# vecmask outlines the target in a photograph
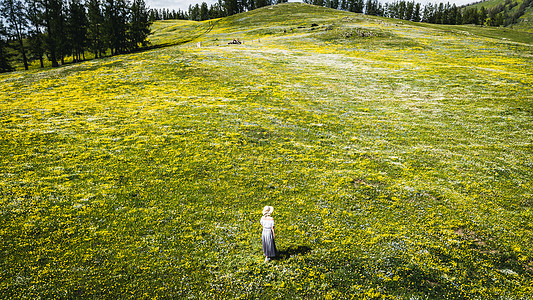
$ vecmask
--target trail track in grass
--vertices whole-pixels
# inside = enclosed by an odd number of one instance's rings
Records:
[[[533,256],[532,250],[533,84],[533,45],[519,31],[478,34],[462,27],[420,25],[291,3],[261,9],[210,22],[159,22],[154,25],[153,44],[174,46],[49,69],[0,74],[0,298],[274,298],[497,299],[527,299],[532,296]],[[280,259],[263,265],[259,221],[263,205],[273,205]],[[227,45],[235,37],[245,44]]]

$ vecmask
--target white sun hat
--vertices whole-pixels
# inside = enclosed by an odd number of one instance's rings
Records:
[[[264,216],[268,215],[272,214],[272,213],[274,209],[272,206],[265,206],[263,209],[263,215],[266,215]]]

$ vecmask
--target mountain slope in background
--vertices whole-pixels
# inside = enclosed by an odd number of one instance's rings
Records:
[[[178,44],[191,41],[217,43],[221,44],[236,37],[248,39],[254,39],[266,36],[282,36],[286,39],[292,36],[297,38],[299,34],[309,34],[326,33],[333,28],[346,27],[355,27],[349,22],[338,22],[343,18],[356,20],[358,24],[371,31],[376,30],[382,33],[390,33],[401,24],[408,25],[402,28],[407,32],[413,28],[432,28],[436,30],[468,32],[472,34],[500,39],[507,39],[518,42],[533,43],[533,36],[521,28],[514,30],[508,28],[462,25],[440,25],[385,18],[353,13],[316,6],[297,3],[291,3],[287,5],[278,5],[267,7],[228,17],[223,19],[199,22],[167,20],[154,23],[154,35],[150,36],[150,41],[155,44]],[[320,26],[310,27],[314,24]]]
[[[467,5],[466,7],[473,7],[479,9],[484,8],[488,10],[495,9],[495,7],[499,11],[504,11],[508,15],[512,15],[519,12],[520,16],[513,24],[508,25],[508,27],[528,32],[533,32],[533,1],[523,0],[489,0],[476,3],[471,5]]]

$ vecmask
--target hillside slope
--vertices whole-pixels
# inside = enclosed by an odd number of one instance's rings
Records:
[[[514,1],[498,0],[488,0],[484,1],[467,6],[479,9],[483,7],[488,10],[500,5],[507,8],[507,14],[511,15],[518,11],[519,7],[525,1],[521,0]],[[533,6],[530,5],[526,10],[524,14],[518,19],[516,23],[508,26],[507,27],[515,29],[526,32],[533,33]]]
[[[161,48],[48,69],[0,74],[0,299],[516,299],[531,299],[533,288],[533,178],[533,47],[530,37],[512,29],[431,25],[365,16],[291,2],[208,22],[165,21],[154,24],[153,42]],[[259,221],[264,205],[273,205],[279,256],[264,264]],[[244,44],[227,44],[237,38]]]
[[[529,7],[523,16],[521,16],[518,23],[511,26],[514,29],[526,31],[530,33],[533,33],[533,7]]]
[[[395,36],[400,24],[405,26],[409,25],[434,28],[438,30],[464,32],[489,37],[509,39],[518,42],[533,44],[533,35],[522,30],[512,30],[508,28],[488,28],[476,26],[456,26],[409,22],[409,21],[390,19],[352,13],[299,3],[291,3],[287,5],[276,5],[228,17],[221,20],[213,20],[191,23],[187,26],[175,26],[172,21],[164,21],[167,23],[160,23],[156,22],[157,30],[150,38],[153,43],[182,43],[189,40],[208,42],[219,45],[229,42],[235,37],[239,37],[245,41],[267,36],[277,36],[282,34],[286,37],[306,33],[311,34],[340,28],[354,28],[358,25],[368,28],[373,28],[385,34],[391,33]],[[321,25],[316,27],[311,27],[312,24]],[[180,25],[183,21],[174,21]]]

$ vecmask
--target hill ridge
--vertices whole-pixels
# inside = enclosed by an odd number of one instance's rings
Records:
[[[176,30],[174,37],[178,43],[183,42],[187,33],[191,36],[198,36],[194,39],[202,40],[201,35],[193,32],[201,32],[210,22],[221,30],[228,33],[225,38],[231,41],[232,37],[228,37],[229,32],[236,34],[244,34],[253,40],[263,35],[267,36],[275,34],[279,35],[291,33],[306,28],[308,33],[328,30],[328,26],[332,27],[342,23],[342,18],[349,20],[355,20],[363,25],[366,29],[370,30],[372,26],[378,27],[384,24],[390,24],[388,27],[411,26],[426,28],[432,28],[436,30],[444,31],[467,32],[474,35],[529,44],[533,44],[533,36],[529,33],[514,29],[493,27],[484,27],[468,25],[443,25],[415,22],[353,13],[302,3],[283,3],[209,21],[194,22],[188,25],[171,28]],[[151,41],[156,44],[162,42],[160,37],[151,35]],[[158,31],[163,30],[164,24],[172,24],[172,22],[161,24],[155,22]],[[209,38],[204,35],[203,39],[219,39],[223,36],[219,34]],[[309,18],[299,18],[298,14],[305,14]],[[312,24],[321,25],[311,29]]]

